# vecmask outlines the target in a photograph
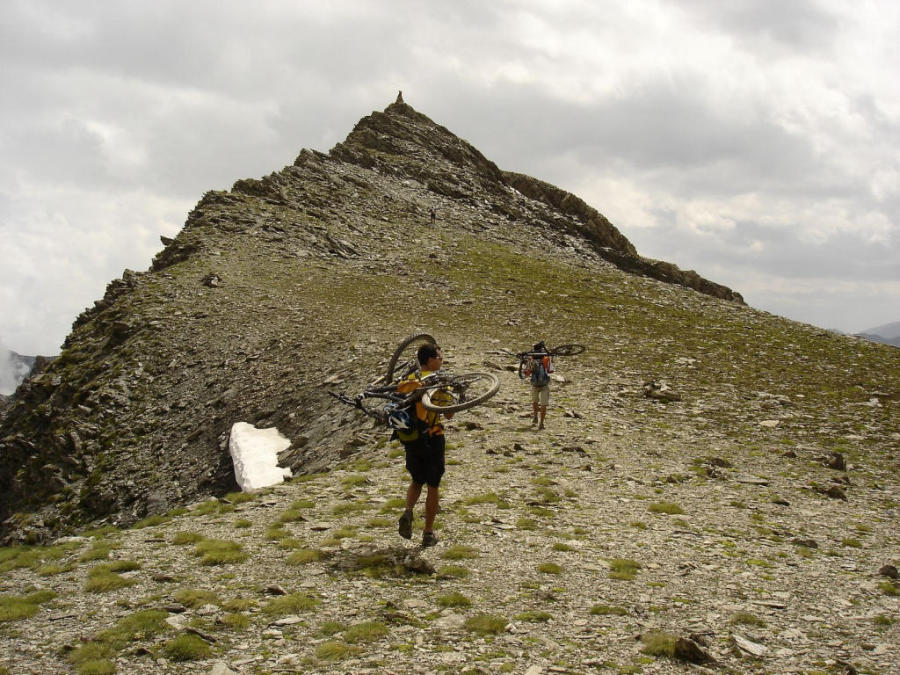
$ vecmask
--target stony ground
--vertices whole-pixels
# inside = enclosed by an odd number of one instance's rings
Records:
[[[545,431],[531,428],[527,389],[508,368],[515,362],[497,345],[465,358],[462,345],[447,343],[448,369],[491,368],[501,376],[502,390],[485,406],[459,414],[448,424],[448,463],[435,549],[420,549],[421,520],[410,543],[398,537],[396,526],[406,482],[400,449],[380,430],[361,426],[350,446],[356,452],[331,472],[305,476],[257,495],[230,495],[140,523],[130,530],[99,530],[43,548],[0,550],[0,672],[243,673],[296,672],[345,673],[507,672],[514,673],[666,673],[702,670],[765,673],[900,673],[900,596],[887,567],[898,563],[898,481],[892,466],[827,467],[836,458],[814,443],[787,442],[774,421],[803,420],[803,406],[756,394],[738,403],[695,394],[668,405],[642,396],[641,381],[622,374],[600,374],[588,354],[561,360]],[[717,431],[713,410],[737,406],[750,431],[740,436]],[[694,652],[671,655],[678,638]],[[864,457],[862,436],[845,440]]]

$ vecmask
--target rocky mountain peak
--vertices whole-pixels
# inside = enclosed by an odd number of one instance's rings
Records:
[[[474,193],[484,191],[495,193],[503,188],[503,174],[495,164],[483,156],[477,149],[425,115],[414,110],[412,106],[401,100],[391,104],[382,112],[375,112],[361,119],[343,142],[336,145],[330,152],[331,157],[398,176],[417,180],[438,194],[453,198],[470,198]]]
[[[237,421],[278,428],[292,443],[283,460],[295,472],[321,470],[354,448],[361,422],[347,411],[335,411],[327,394],[328,385],[357,386],[371,378],[401,336],[426,327],[440,334],[449,347],[457,342],[477,365],[486,340],[532,341],[532,330],[571,334],[583,319],[611,323],[609,305],[632,307],[634,283],[642,288],[640,304],[658,294],[693,297],[695,290],[734,309],[744,307],[740,294],[670,263],[645,259],[603,215],[576,196],[534,177],[502,170],[471,145],[402,101],[402,96],[383,111],[366,115],[330,153],[302,150],[293,164],[262,178],[238,180],[229,191],[208,191],[188,216],[178,237],[162,239],[163,248],[146,272],[125,271],[90,308],[77,317],[59,358],[21,385],[0,423],[0,530],[11,539],[41,540],[92,522],[126,523],[234,487],[234,470],[226,451],[228,432]],[[473,348],[470,336],[477,326],[479,346]],[[548,306],[544,299],[564,294]]]

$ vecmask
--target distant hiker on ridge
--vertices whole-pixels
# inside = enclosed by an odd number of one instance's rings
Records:
[[[532,406],[533,412],[532,425],[538,425],[538,429],[544,429],[544,422],[550,395],[550,375],[555,369],[551,358],[545,344],[541,341],[534,345],[532,352],[536,354],[529,357],[525,370],[525,375],[529,377],[532,394]]]
[[[436,212],[434,208],[430,208],[430,221],[432,225],[434,225],[436,221]]]

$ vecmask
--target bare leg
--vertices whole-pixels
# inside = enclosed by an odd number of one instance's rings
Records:
[[[418,484],[412,481],[411,481],[408,487],[406,499],[406,511],[412,512],[420,496],[422,489],[422,484]],[[431,489],[429,486],[429,494]],[[427,504],[426,506],[426,512],[427,510]]]
[[[439,488],[428,485],[427,489],[425,507],[425,521],[424,532],[433,532],[433,525],[438,511],[439,499]]]
[[[539,429],[543,429],[544,427],[544,421],[546,414],[547,406],[540,406]]]

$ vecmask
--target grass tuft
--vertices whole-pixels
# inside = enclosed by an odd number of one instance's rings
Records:
[[[674,635],[662,632],[652,632],[640,636],[644,646],[641,651],[651,656],[662,656],[674,658],[675,654],[675,645],[678,638]]]
[[[620,580],[633,580],[637,572],[641,567],[640,563],[629,559],[614,559],[610,561],[610,569],[609,578]]]
[[[766,623],[765,621],[748,612],[738,612],[732,616],[731,623],[735,625],[744,625],[760,627],[765,627]]]
[[[469,576],[470,572],[467,568],[459,565],[446,565],[437,570],[438,575],[443,578],[450,578],[461,579]]]
[[[437,603],[442,607],[467,607],[472,605],[471,601],[464,595],[458,592],[452,592],[452,593],[438,597]]]
[[[481,613],[471,617],[465,621],[464,628],[472,632],[483,635],[499,634],[504,631],[508,623],[506,619],[493,615]]]
[[[317,549],[299,549],[292,552],[286,559],[287,564],[297,566],[313,562],[316,562],[322,559],[322,552]]]
[[[454,545],[445,551],[442,555],[443,559],[454,560],[458,560],[476,558],[478,557],[478,553],[471,547],[464,545]]]
[[[622,607],[603,604],[597,604],[592,606],[590,612],[593,615],[598,615],[603,616],[607,615],[622,616],[627,615],[627,610]]]
[[[683,509],[677,504],[669,502],[659,502],[659,503],[650,504],[649,511],[653,513],[658,513],[670,515],[681,514],[685,513]]]
[[[349,645],[344,642],[338,641],[327,641],[320,644],[315,650],[315,657],[323,661],[339,661],[348,658],[354,654],[355,650]]]
[[[206,642],[196,635],[187,633],[178,636],[164,645],[163,650],[167,657],[171,660],[177,662],[181,662],[203,660],[212,657],[212,650]]]
[[[315,608],[321,601],[311,596],[304,594],[292,594],[274,598],[261,608],[263,612],[270,615],[285,616],[302,611],[306,611]]]
[[[218,605],[220,604],[217,594],[211,591],[196,589],[183,589],[174,594],[175,601],[187,607],[196,609],[205,605],[213,604]]]
[[[240,544],[231,541],[212,539],[203,539],[197,543],[194,554],[201,557],[201,564],[208,566],[236,563],[242,562],[248,558],[248,555],[241,550]]]
[[[388,635],[389,631],[387,627],[382,623],[377,621],[367,621],[350,627],[345,631],[344,636],[345,640],[351,643],[372,642]]]
[[[553,616],[547,612],[539,610],[530,610],[520,613],[514,617],[518,620],[537,623],[549,621]]]

